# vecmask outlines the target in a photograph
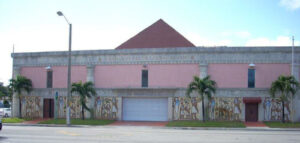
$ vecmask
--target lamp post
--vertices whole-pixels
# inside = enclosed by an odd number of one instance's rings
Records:
[[[68,75],[67,96],[67,105],[66,109],[67,107],[66,116],[66,124],[69,125],[70,125],[70,104],[71,88],[71,49],[72,33],[72,25],[61,11],[59,11],[57,12],[58,16],[63,16],[68,24],[69,26],[69,43],[68,60]]]

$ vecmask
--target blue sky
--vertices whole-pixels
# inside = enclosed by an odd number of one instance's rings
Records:
[[[291,36],[294,35],[296,40],[296,45],[300,45],[300,0],[210,0],[121,0],[109,0],[105,1],[99,0],[0,0],[0,55],[1,59],[0,82],[8,83],[7,81],[11,78],[12,60],[10,54],[14,43],[16,52],[57,51],[67,50],[68,44],[68,26],[63,18],[56,15],[56,11],[61,10],[68,18],[73,25],[73,50],[101,49],[113,49],[137,33],[161,18],[183,35],[193,43],[198,46],[262,46],[291,45]]]

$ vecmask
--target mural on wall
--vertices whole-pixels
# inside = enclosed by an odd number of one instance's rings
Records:
[[[57,100],[58,114],[58,118],[65,118],[66,116],[66,103],[65,105],[66,101],[66,96],[59,96],[59,98]]]
[[[69,99],[71,99],[70,112],[71,110],[71,118],[80,118],[81,116],[81,112],[80,97],[78,96],[73,96]],[[65,118],[66,116],[66,102],[67,104],[66,99],[68,97],[64,96],[59,96],[58,99],[58,105],[57,103],[58,109],[58,118]]]
[[[97,96],[99,97],[96,97],[94,106],[95,112],[94,111],[95,117],[95,118],[102,119],[117,119],[118,107],[118,101],[116,97],[103,97]]]
[[[173,119],[176,120],[198,120],[200,119],[201,99],[197,97],[187,98],[189,97],[174,97],[173,100],[172,104],[173,108]]]
[[[212,97],[209,103],[208,110],[209,119],[212,120],[231,120],[229,121],[236,120],[241,120],[242,112],[241,108],[242,106],[242,98],[238,97]]]
[[[277,99],[272,98],[268,97],[266,97],[263,102],[264,114],[264,120],[267,121],[280,121],[282,118],[282,103]],[[285,115],[285,120],[288,121],[290,120],[291,109],[290,105],[291,106],[289,101],[285,101],[284,109]]]
[[[29,118],[41,118],[43,114],[43,110],[41,97],[35,96],[22,96],[21,99],[21,105],[22,117]]]

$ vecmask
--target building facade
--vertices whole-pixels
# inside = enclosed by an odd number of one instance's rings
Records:
[[[72,82],[81,82],[93,81],[98,95],[88,100],[88,105],[93,110],[92,114],[85,112],[86,117],[92,117],[98,119],[108,119],[130,121],[159,121],[182,120],[202,120],[202,99],[195,94],[190,98],[186,98],[186,88],[195,76],[204,77],[208,75],[217,82],[217,92],[210,100],[205,99],[205,106],[206,118],[211,120],[250,121],[272,121],[281,120],[281,110],[284,105],[287,120],[300,121],[300,96],[296,97],[283,105],[276,99],[271,98],[268,91],[272,83],[280,75],[291,75],[291,47],[196,47],[161,19],[118,47],[113,50],[100,50],[72,51],[72,67],[71,78]],[[13,99],[13,114],[18,116],[19,102],[21,102],[21,116],[37,118],[57,116],[59,118],[65,118],[66,114],[67,76],[67,52],[37,52],[35,53],[13,53],[13,78],[20,74],[32,80],[34,90],[29,94],[24,93],[20,101],[15,95]],[[81,107],[78,95],[72,94],[71,118],[81,118]],[[295,64],[293,74],[299,82],[300,73],[299,64]],[[300,63],[300,47],[295,47],[295,63]]]

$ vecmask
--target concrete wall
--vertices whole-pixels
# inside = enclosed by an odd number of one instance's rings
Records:
[[[103,66],[96,66],[95,69],[94,75],[95,83],[95,87],[99,88],[103,88],[122,87],[141,87],[141,75],[142,65],[107,65]]]
[[[152,64],[145,67],[142,65],[106,65],[96,66],[94,75],[95,79],[95,86],[98,88],[118,88],[123,87],[121,88],[132,87],[141,87],[141,75],[143,69],[148,69],[148,87],[187,87],[188,83],[192,82],[193,76],[199,76],[199,68],[198,64]]]
[[[148,67],[149,73],[149,87],[183,87],[183,88],[187,87],[189,83],[193,80],[193,76],[199,76],[199,68],[198,64],[167,64],[169,65],[163,64],[159,64],[161,65],[149,65],[149,69]]]
[[[53,71],[53,88],[67,88],[67,66],[56,66],[52,67]],[[79,82],[80,81],[84,82],[86,81],[87,73],[86,66],[72,66],[71,73],[71,83],[75,82]]]
[[[45,67],[25,67],[21,68],[21,73],[20,73],[21,75],[26,77],[30,79],[31,79],[33,87],[34,88],[46,88],[46,81],[47,75]]]
[[[47,72],[48,71],[44,68],[46,67],[24,67],[22,68],[21,69],[21,75],[22,75],[32,80],[33,88],[46,88]],[[53,68],[52,66],[53,74],[53,88],[67,88],[67,66],[54,66]],[[84,66],[72,66],[71,73],[71,82],[78,82],[80,81],[85,82],[86,80],[87,74],[86,67]]]
[[[248,64],[209,64],[208,67],[208,74],[211,75],[211,78],[216,81],[219,88],[247,88],[248,86]],[[255,69],[255,87],[258,88],[269,88],[272,82],[277,79],[279,75],[290,75],[290,65],[288,64],[256,64]]]
[[[247,88],[248,86],[248,64],[209,64],[208,67],[208,75],[210,75],[212,80],[214,80],[217,82],[217,86],[220,88]]]
[[[290,75],[291,71],[290,68],[290,64],[256,64],[255,69],[256,70],[255,75],[255,87],[260,88],[270,88],[272,82],[276,80],[280,75]]]

